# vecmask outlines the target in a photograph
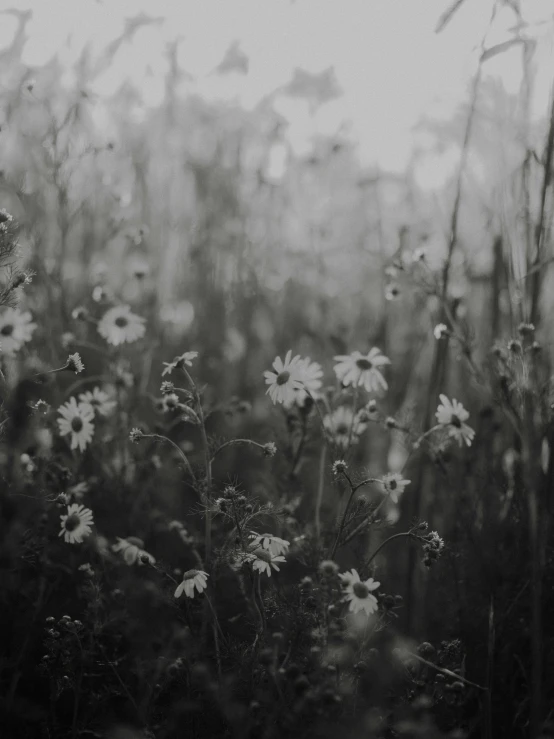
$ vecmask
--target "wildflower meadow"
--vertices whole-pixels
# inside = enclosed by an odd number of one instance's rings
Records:
[[[140,87],[126,82],[107,95],[94,88],[140,31],[158,23],[147,15],[134,16],[101,52],[85,47],[69,69],[62,53],[35,67],[23,59],[33,11],[10,10],[15,34],[1,51],[0,91],[0,737],[7,739],[335,738],[536,739],[554,736],[554,457],[554,411],[552,261],[554,106],[545,99],[536,118],[529,113],[536,51],[553,16],[539,24],[526,20],[524,2],[490,2],[487,35],[508,14],[516,29],[498,44],[485,35],[463,100],[448,122],[426,120],[427,134],[455,153],[455,164],[437,194],[423,189],[410,167],[401,175],[360,163],[355,144],[340,132],[314,134],[309,152],[288,151],[287,165],[278,177],[267,162],[288,147],[286,115],[267,97],[251,108],[182,90],[177,40],[164,46],[163,98],[143,108]],[[298,71],[282,95],[307,101],[310,122],[335,96],[333,74]],[[486,66],[516,45],[523,60],[521,89],[508,93]],[[247,64],[235,44],[210,78],[244,74]],[[465,3],[445,3],[436,33],[454,33]]]

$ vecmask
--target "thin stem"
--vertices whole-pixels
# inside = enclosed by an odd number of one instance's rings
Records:
[[[357,384],[354,389],[352,407],[352,418],[349,430],[347,449],[350,449],[351,444],[352,440],[354,426],[356,419],[357,406],[359,391],[359,387]]]
[[[324,487],[324,478],[326,459],[327,444],[324,439],[321,449],[318,474],[318,485],[316,498],[315,515],[315,527],[317,540],[319,541],[321,533],[321,526],[320,515],[323,495]]]
[[[550,110],[550,119],[545,152],[544,170],[540,201],[540,213],[538,222],[535,231],[536,250],[533,267],[537,267],[540,263],[546,235],[546,195],[551,182],[552,172],[552,163],[554,156],[554,84],[551,91]],[[542,274],[543,270],[537,269],[532,276],[531,297],[530,321],[536,325],[538,324],[539,316],[539,301],[542,282]]]
[[[63,371],[67,369],[68,369],[69,365],[67,362],[65,365],[59,368],[51,369],[52,370],[47,370],[43,372],[34,373],[34,376],[38,377],[43,375],[55,373]]]
[[[262,615],[264,629],[266,625],[266,617],[264,604],[261,591],[261,573],[257,577],[257,592],[259,600],[261,613]]]
[[[345,524],[347,515],[352,501],[356,491],[364,484],[371,482],[381,482],[380,480],[374,479],[370,479],[363,481],[358,485],[354,485],[346,472],[343,472],[343,476],[348,480],[351,490],[351,492],[343,513],[335,541],[330,554],[329,558],[333,559],[339,544]]]
[[[312,400],[318,414],[321,425],[323,435],[326,437],[326,429],[323,415],[319,406],[316,400],[308,389],[304,386],[304,390],[306,393]]]
[[[437,424],[426,431],[417,438],[413,444],[413,449],[419,449],[421,442],[434,432],[440,428],[441,428],[441,424]]]
[[[379,511],[387,499],[389,497],[385,495],[379,504],[370,515],[359,524],[354,530],[349,533],[342,543],[343,546],[348,543],[367,525],[373,524]]]
[[[245,546],[242,528],[239,520],[238,515],[235,504],[235,502],[232,498],[232,505],[233,515],[241,543],[244,551],[247,551],[247,547]]]
[[[239,444],[247,444],[255,446],[263,450],[264,449],[264,445],[249,439],[241,439],[233,439],[223,443],[223,444],[218,447],[211,457],[211,462],[213,462],[215,458],[223,449],[232,445]]]
[[[204,594],[207,602],[214,618],[214,623],[224,643],[226,643],[226,639],[223,633],[215,610],[211,601],[206,592]]]
[[[139,708],[136,702],[125,684],[121,678],[114,665],[109,659],[104,649],[100,643],[98,645],[107,663],[113,671],[116,678],[127,696],[135,709],[138,717],[142,721],[143,719],[142,711]]]
[[[361,487],[371,483],[383,483],[383,480],[376,478],[368,478],[358,483],[354,486],[354,492],[358,490]]]
[[[256,609],[259,618],[260,628],[259,634],[262,634],[264,630],[264,617],[263,617],[257,602],[255,583],[252,579],[252,601]],[[255,575],[252,576],[255,578]],[[257,639],[260,636],[258,635]]]
[[[385,540],[368,559],[365,564],[365,567],[367,567],[379,553],[383,549],[386,544],[395,539],[403,537],[409,537],[414,536],[410,530],[409,532],[403,532],[393,535]]]
[[[206,488],[206,501],[207,505],[205,519],[205,558],[206,566],[209,562],[211,553],[211,511],[209,506],[212,487],[212,473],[210,452],[205,423],[205,418],[202,406],[200,395],[196,385],[188,371],[183,366],[182,370],[193,390],[196,400],[200,422],[200,428],[205,460]]]
[[[179,454],[185,465],[187,470],[194,481],[196,481],[195,476],[189,461],[185,454],[182,450],[177,444],[167,437],[159,434],[142,434],[141,438],[152,438],[161,440],[166,442],[173,446]]]
[[[412,658],[446,676],[482,691],[487,692],[488,689],[463,677],[462,676],[447,669],[439,666],[423,658],[416,654],[406,650],[405,654]]]
[[[303,414],[302,425],[302,431],[300,440],[293,458],[290,474],[290,479],[293,480],[296,475],[299,466],[302,458],[302,454],[306,438],[307,430],[307,416]]]

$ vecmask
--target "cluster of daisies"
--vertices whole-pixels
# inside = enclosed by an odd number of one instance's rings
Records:
[[[350,613],[364,612],[368,616],[378,611],[378,602],[373,592],[381,585],[371,577],[362,582],[356,568],[340,574],[338,566],[332,559],[321,562],[320,571],[324,577],[338,575],[339,581],[342,587],[342,601],[348,604]],[[252,533],[250,537],[249,552],[242,554],[237,564],[248,562],[252,563],[253,570],[271,576],[271,570],[279,571],[278,563],[284,562],[289,546],[289,542],[273,535]],[[194,598],[196,590],[200,595],[206,588],[209,574],[201,570],[193,569],[184,573],[182,581],[176,589],[174,594],[177,599],[184,593],[188,598]]]
[[[124,343],[132,343],[145,336],[145,319],[133,313],[128,305],[120,305],[110,309],[102,316],[97,325],[98,332],[110,345],[117,346]],[[6,307],[0,315],[0,345],[3,353],[7,356],[13,356],[21,350],[23,346],[31,341],[37,325],[32,319],[31,313],[17,308]],[[82,319],[89,318],[86,309],[79,307],[72,312],[73,319]]]
[[[273,363],[273,371],[264,372],[267,392],[274,404],[281,404],[286,408],[302,404],[308,395],[314,402],[325,399],[321,393],[323,370],[319,364],[299,355],[293,356],[289,349],[284,359],[277,357]],[[348,355],[335,356],[334,372],[342,387],[364,388],[368,393],[379,393],[389,388],[381,370],[391,362],[376,346],[366,354],[356,351]],[[323,425],[328,437],[337,448],[345,450],[358,442],[376,409],[376,402],[373,398],[365,407],[358,411],[349,406],[342,405],[327,412],[323,419]],[[466,422],[470,415],[462,404],[441,394],[436,416],[438,424],[430,430],[446,429],[449,437],[461,444],[471,445],[475,434]],[[435,330],[435,336],[441,338],[447,328],[440,323]],[[398,427],[393,418],[386,420],[386,425],[392,428]]]
[[[304,402],[309,396],[315,403],[324,398],[321,394],[323,371],[320,365],[308,358],[292,357],[290,350],[283,361],[276,357],[272,372],[265,372],[268,393],[273,401],[289,407]],[[91,391],[72,398],[58,410],[61,417],[58,421],[61,435],[71,435],[71,447],[83,450],[93,437],[95,414],[109,415],[115,404],[106,393],[98,387]],[[369,392],[385,391],[388,387],[381,368],[391,363],[376,347],[364,355],[359,352],[335,357],[335,373],[343,386],[362,387]],[[250,532],[242,551],[234,555],[233,566],[237,569],[248,563],[254,572],[271,578],[272,571],[278,572],[285,561],[291,543],[275,535]],[[349,604],[349,611],[353,613],[363,612],[369,616],[378,610],[378,602],[373,592],[381,585],[372,578],[362,581],[356,569],[338,574],[338,566],[333,562],[328,562],[336,571],[343,590],[342,601]],[[366,429],[367,421],[351,408],[341,407],[328,412],[323,421],[323,427],[339,446],[345,449]],[[448,435],[462,443],[470,444],[475,433],[467,424],[468,414],[461,404],[441,394],[441,403],[437,411],[437,427],[448,428]],[[68,505],[66,514],[61,516],[61,534],[68,543],[81,543],[92,532],[93,512],[79,503]],[[145,550],[143,541],[135,537],[118,538],[111,551],[120,555],[127,565],[155,565],[156,559]],[[174,596],[192,598],[206,590],[209,574],[203,570],[192,569],[185,572],[175,590]],[[379,480],[385,493],[396,503],[410,482],[398,473],[388,473]],[[165,362],[162,375],[169,375],[176,369],[187,370],[197,356],[197,352],[186,352],[169,362]],[[347,474],[346,462],[339,460],[333,464],[334,475]],[[370,401],[367,410],[372,410]]]
[[[249,536],[248,550],[237,556],[235,563],[236,568],[250,562],[254,571],[270,577],[272,570],[279,571],[279,564],[285,562],[285,555],[288,551],[290,542],[269,533],[259,534],[253,531]],[[329,560],[321,563],[320,570],[323,575],[338,575],[343,591],[342,601],[349,604],[349,611],[353,613],[364,612],[369,616],[378,610],[378,602],[373,593],[381,584],[372,578],[362,581],[358,573],[355,569],[339,574],[336,563]],[[67,513],[60,516],[61,528],[59,533],[67,543],[80,544],[92,533],[92,527],[94,523],[92,511],[81,504],[74,503],[68,506]],[[117,537],[116,542],[111,548],[114,553],[118,553],[127,565],[155,565],[156,559],[144,549],[144,543],[140,538],[130,536],[126,538]],[[185,571],[174,592],[174,598],[180,598],[183,594],[189,598],[194,598],[196,593],[201,594],[206,590],[209,574],[203,570],[193,569]]]
[[[302,403],[307,396],[318,398],[322,383],[323,371],[321,366],[307,358],[302,358],[298,355],[293,357],[290,349],[283,360],[278,356],[273,363],[273,370],[264,373],[266,383],[268,387],[267,392],[274,404],[282,404],[287,407]],[[364,387],[367,392],[387,390],[388,386],[380,368],[390,364],[390,360],[382,354],[378,348],[374,347],[365,355],[356,350],[351,355],[339,355],[334,357],[336,362],[334,371],[343,386]]]

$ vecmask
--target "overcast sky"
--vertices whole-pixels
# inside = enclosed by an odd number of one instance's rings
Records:
[[[67,83],[71,77],[71,65],[86,44],[98,52],[121,32],[125,18],[143,11],[161,19],[159,24],[139,30],[132,43],[121,49],[113,65],[96,83],[96,93],[112,94],[126,77],[135,80],[143,92],[146,105],[155,105],[162,99],[167,61],[163,51],[167,40],[179,38],[179,62],[191,76],[186,88],[212,98],[235,99],[250,108],[273,90],[287,84],[297,66],[315,74],[332,66],[343,95],[313,111],[305,100],[281,97],[278,108],[290,120],[290,141],[298,151],[307,148],[313,132],[330,133],[342,130],[359,143],[360,156],[365,163],[376,163],[387,169],[402,170],[412,148],[411,128],[424,114],[447,117],[464,97],[471,75],[475,72],[480,44],[491,14],[492,0],[467,0],[443,32],[435,33],[436,22],[452,0],[176,0],[0,0],[0,8],[31,8],[34,14],[24,60],[31,65],[40,65],[56,54],[67,64]],[[534,24],[526,33],[542,37],[537,53],[536,115],[546,112],[552,68],[552,0],[524,0],[526,17]],[[508,90],[516,91],[520,85],[521,48],[517,47],[487,62],[487,73],[499,76]],[[214,74],[215,69],[234,41],[248,59],[248,73]],[[487,46],[508,40],[515,16],[505,9],[498,14],[487,40]],[[0,47],[9,41],[14,27],[8,15],[0,22]],[[539,20],[549,20],[549,25],[535,25]]]

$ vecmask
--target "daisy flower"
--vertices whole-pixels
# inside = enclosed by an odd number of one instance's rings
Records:
[[[162,376],[169,374],[175,369],[182,369],[186,366],[192,367],[192,361],[198,356],[198,352],[194,351],[190,351],[182,354],[182,355],[175,357],[173,361],[169,363],[163,363],[165,368],[162,372]]]
[[[369,616],[377,611],[378,604],[376,599],[372,592],[380,586],[380,582],[375,582],[372,577],[362,583],[359,576],[355,568],[350,571],[339,575],[343,584],[345,594],[343,600],[349,602],[349,611],[356,613],[363,611]]]
[[[139,566],[148,562],[153,565],[156,561],[155,558],[143,549],[144,543],[142,540],[136,537],[131,537],[123,538],[117,537],[117,543],[112,546],[112,551],[117,552],[121,552],[123,558],[127,565],[131,566],[138,562]]]
[[[122,305],[111,308],[107,311],[98,323],[98,332],[110,345],[117,346],[123,343],[131,343],[143,337],[145,333],[145,319],[131,312],[129,305]]]
[[[326,415],[323,420],[326,429],[332,442],[338,447],[345,450],[348,446],[349,442],[353,444],[357,443],[361,434],[366,430],[367,424],[361,421],[357,413],[355,417],[351,407],[343,406],[339,406],[330,415]]]
[[[78,306],[72,310],[71,316],[75,320],[84,320],[88,317],[88,313],[87,309],[83,306]]]
[[[290,546],[290,542],[269,534],[264,534],[260,535],[252,532],[249,537],[252,541],[252,547],[261,547],[264,549],[269,550],[272,555],[279,555],[286,554]]]
[[[454,399],[451,401],[443,394],[439,395],[441,403],[438,407],[436,414],[438,424],[449,428],[449,436],[456,439],[461,447],[465,441],[467,446],[470,446],[475,435],[475,431],[464,422],[470,417],[468,412],[461,403]]]
[[[265,572],[271,578],[271,568],[277,571],[281,571],[277,563],[281,563],[286,561],[284,556],[273,554],[271,550],[258,547],[245,558],[252,563],[253,569],[261,573]]]
[[[92,421],[94,418],[94,409],[87,403],[77,403],[76,399],[72,396],[69,401],[58,408],[58,413],[63,417],[57,419],[61,437],[71,433],[71,449],[76,449],[78,446],[81,451],[84,451],[87,445],[91,442],[94,432],[94,425]]]
[[[175,591],[174,597],[178,598],[182,595],[183,591],[188,598],[194,598],[194,592],[195,588],[200,594],[207,588],[207,583],[208,573],[195,569],[186,571],[183,575],[183,579]]]
[[[379,368],[390,364],[390,360],[382,354],[377,347],[373,347],[367,355],[364,355],[358,351],[355,351],[349,355],[340,355],[333,357],[338,363],[334,366],[335,373],[344,386],[363,386],[368,392],[377,391],[380,389],[387,390],[388,386]]]
[[[386,492],[390,497],[394,503],[398,503],[398,495],[404,492],[405,488],[410,484],[410,480],[403,479],[401,474],[395,473],[389,473],[384,476],[382,481]]]
[[[69,543],[82,543],[84,538],[88,537],[91,533],[91,527],[93,524],[93,515],[91,510],[79,504],[74,503],[68,506],[66,515],[60,515],[61,525],[61,529],[58,536],[64,536],[64,540]]]
[[[300,359],[299,354],[292,358],[292,353],[290,349],[286,354],[284,362],[277,356],[273,363],[274,372],[268,371],[264,372],[265,381],[269,386],[266,392],[269,394],[273,403],[293,404],[296,396],[296,391],[302,389],[302,382],[301,378],[302,372],[298,365]]]
[[[391,283],[386,287],[385,294],[385,299],[388,301],[393,301],[398,298],[400,294],[400,290],[399,286],[395,283]]]
[[[448,328],[445,323],[440,323],[435,326],[433,332],[436,340],[440,340],[448,335]]]
[[[37,324],[32,322],[31,313],[8,307],[4,310],[0,316],[0,339],[2,350],[6,355],[11,356],[21,349],[23,345],[31,340],[33,332],[37,328]]]
[[[103,416],[109,416],[116,404],[114,400],[110,400],[110,395],[96,386],[92,391],[88,391],[79,395],[79,399],[83,404],[87,404],[91,406],[96,414],[97,413]]]
[[[298,360],[297,364],[298,376],[298,380],[302,383],[302,387],[296,390],[293,402],[284,402],[285,407],[291,407],[293,404],[302,405],[309,394],[315,398],[322,385],[323,370],[320,364],[316,362],[311,362],[310,358],[303,358]]]

